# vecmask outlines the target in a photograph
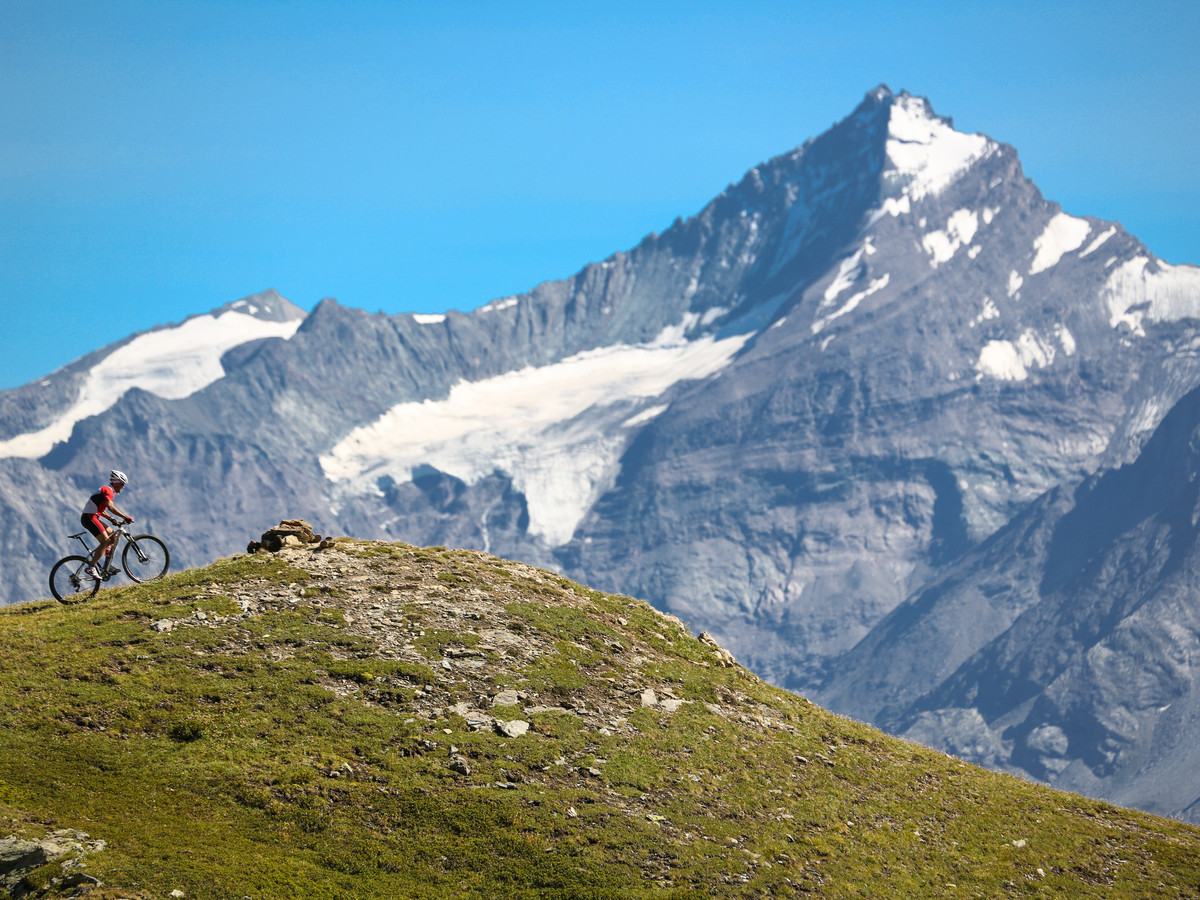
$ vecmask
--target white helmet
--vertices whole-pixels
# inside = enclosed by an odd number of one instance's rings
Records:
[[[110,484],[115,486],[117,484],[126,485],[128,482],[128,477],[122,472],[118,470],[112,470],[110,473]]]

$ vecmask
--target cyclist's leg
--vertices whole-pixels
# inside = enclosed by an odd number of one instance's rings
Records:
[[[115,548],[119,535],[116,529],[106,526],[104,539],[97,551],[96,560],[97,562],[113,552]]]
[[[113,558],[119,542],[119,533],[117,529],[109,527],[107,531],[108,537],[105,547],[102,554],[98,559],[97,566],[103,566],[109,575],[115,574],[118,570],[113,565]]]
[[[91,515],[83,514],[81,518],[81,523],[98,541],[97,547],[92,550],[88,558],[88,565],[94,566],[107,546],[111,544],[116,533],[105,526],[98,515]]]

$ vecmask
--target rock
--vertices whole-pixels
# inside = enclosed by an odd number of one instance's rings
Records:
[[[151,626],[152,629],[159,633],[164,633],[172,631],[174,626],[174,620],[168,618],[155,621]]]
[[[653,689],[648,688],[641,693],[641,705],[644,707],[649,707],[656,706],[658,703],[657,695]]]
[[[467,714],[466,719],[467,725],[473,730],[477,731],[482,729],[493,723],[492,718],[483,713],[477,711],[473,711]]]
[[[463,775],[471,775],[471,770],[468,759],[460,754],[455,754],[451,756],[449,767],[453,771]]]
[[[5,875],[16,870],[31,869],[44,864],[49,858],[43,843],[21,840],[14,837],[0,839],[0,875]]]
[[[539,706],[525,707],[525,713],[528,715],[535,715],[548,712],[560,713],[572,715],[578,715],[575,711],[562,706]]]
[[[732,653],[720,645],[712,635],[707,632],[702,632],[698,639],[709,646],[715,651],[718,658],[719,665],[723,667],[732,667],[736,665],[736,661]]]
[[[504,736],[511,738],[517,738],[527,733],[530,727],[529,722],[518,720],[502,722],[496,722],[495,726],[497,731]]]
[[[504,690],[499,693],[493,698],[492,707],[505,706],[515,706],[519,701],[519,696],[517,691],[513,690]]]
[[[263,534],[263,539],[260,545],[261,549],[268,552],[278,552],[282,547],[282,536],[269,532]]]
[[[0,839],[0,893],[4,896],[26,896],[29,892],[27,884],[23,883],[25,876],[47,863],[69,856],[75,856],[75,860],[67,860],[68,864],[78,865],[85,854],[101,851],[105,845],[105,841],[94,841],[85,833],[69,829],[62,829],[49,833],[45,838],[35,841],[11,837]],[[61,886],[73,887],[85,884],[99,885],[99,880],[80,873],[74,873],[57,882]]]
[[[79,872],[75,872],[64,877],[61,882],[61,886],[69,888],[85,886],[102,886],[101,880],[93,876]]]

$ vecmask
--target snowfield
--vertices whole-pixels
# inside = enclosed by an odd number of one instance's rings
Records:
[[[983,135],[969,135],[958,132],[932,113],[926,100],[920,97],[902,96],[896,99],[891,111],[886,152],[896,174],[905,176],[908,183],[903,193],[914,201],[937,194],[959,177],[971,164],[995,149],[996,145]]]
[[[1087,221],[1072,217],[1064,213],[1058,213],[1050,220],[1042,234],[1034,242],[1035,257],[1028,272],[1031,276],[1047,270],[1058,263],[1064,255],[1079,248],[1090,233],[1091,227]]]
[[[1200,318],[1200,267],[1192,265],[1171,265],[1161,261],[1153,261],[1144,256],[1138,256],[1117,267],[1111,275],[1104,289],[1103,295],[1110,312],[1110,324],[1115,328],[1124,323],[1135,335],[1144,336],[1143,322],[1147,319],[1153,321]]]

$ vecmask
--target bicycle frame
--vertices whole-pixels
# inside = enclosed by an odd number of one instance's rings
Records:
[[[146,557],[137,542],[135,536],[131,535],[127,528],[128,522],[112,525],[112,530],[117,531],[117,536],[102,559],[98,559],[96,565],[102,567],[101,578],[105,581],[120,571],[112,563],[113,559],[117,556],[116,552],[123,538],[127,544],[126,555],[131,547],[140,561],[145,561]],[[90,559],[95,548],[91,547],[85,537],[88,531],[71,534],[71,538],[79,541],[83,547],[85,556]],[[133,578],[133,574],[126,569],[127,573]],[[147,535],[138,535],[144,539]]]
[[[105,559],[110,559],[114,556],[123,536],[126,541],[130,540],[130,535],[126,527],[127,523],[113,524],[109,529],[117,532],[117,538],[113,541],[105,555]],[[92,553],[96,548],[91,547],[84,536],[90,532],[83,531],[70,535],[71,538],[79,541],[83,547],[85,556],[90,558]]]

